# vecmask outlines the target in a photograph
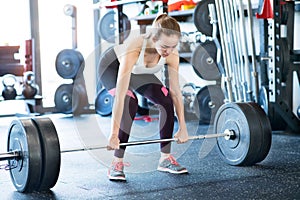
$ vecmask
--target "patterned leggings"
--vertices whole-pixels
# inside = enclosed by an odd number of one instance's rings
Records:
[[[137,98],[133,92],[136,92],[153,102],[158,107],[159,111],[159,117],[160,139],[172,138],[174,127],[174,109],[172,100],[168,90],[155,75],[151,74],[131,74],[130,84],[125,99],[124,104],[124,108],[118,136],[122,144],[128,142],[129,137],[132,124],[138,108],[138,102]],[[113,95],[115,90],[119,66],[119,62],[113,48],[111,48],[104,52],[100,60],[97,71],[98,73],[99,80],[106,89]],[[171,146],[171,142],[165,142],[161,144],[161,152],[166,153],[170,153]],[[120,147],[120,149],[115,151],[115,156],[121,159],[124,155],[126,147]]]

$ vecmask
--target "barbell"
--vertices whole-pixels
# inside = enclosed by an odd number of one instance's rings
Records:
[[[21,118],[13,120],[9,126],[8,133],[7,152],[0,154],[0,161],[8,160],[7,168],[10,172],[11,179],[17,191],[26,193],[34,191],[44,191],[54,187],[58,179],[61,161],[61,153],[102,149],[107,149],[107,146],[93,146],[81,148],[61,150],[58,135],[55,126],[49,117],[37,117],[35,118]],[[217,138],[217,147],[223,160],[230,165],[239,166],[251,166],[265,159],[270,149],[271,143],[271,127],[268,119],[262,108],[255,103],[225,103],[220,107],[215,116],[214,125],[214,133],[190,136],[188,140],[197,140],[202,139]],[[163,139],[139,141],[131,141],[127,143],[121,143],[120,146],[128,146],[149,144],[167,142],[176,142],[177,138],[171,138],[167,139]]]

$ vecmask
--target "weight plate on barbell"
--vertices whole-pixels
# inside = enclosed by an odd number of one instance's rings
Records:
[[[210,24],[210,19],[208,7],[208,4],[214,4],[215,2],[215,0],[203,0],[199,2],[198,2],[194,10],[193,18],[195,26],[196,26],[197,30],[206,35],[207,36],[212,36],[213,27],[211,23]]]
[[[219,150],[219,154],[223,160],[227,163],[231,165],[239,165],[249,166],[255,164],[260,156],[261,148],[263,141],[262,137],[264,129],[260,126],[257,125],[260,124],[260,120],[258,119],[257,114],[252,107],[247,104],[249,103],[227,103],[220,107],[220,108],[216,114],[214,125],[214,133],[223,133],[227,128],[235,133],[234,139],[227,140],[224,138],[217,138],[217,145]]]
[[[56,129],[53,123],[50,118],[46,117],[42,117],[44,118],[32,118],[33,123],[37,129],[39,134],[42,152],[42,174],[40,184],[38,190],[39,191],[46,191],[55,186],[56,182],[57,182],[60,170],[61,157],[60,150],[60,145],[59,140]]]
[[[74,79],[79,72],[80,69],[83,70],[85,64],[83,56],[79,51],[72,49],[65,49],[61,51],[57,54],[56,61],[55,60],[56,70],[57,72],[62,78],[67,79]]]
[[[270,122],[267,116],[262,107],[260,107],[257,103],[251,102],[249,102],[249,105],[252,106],[252,107],[257,114],[257,116],[260,122],[262,138],[260,150],[255,159],[254,163],[257,163],[262,161],[265,159],[269,152],[271,147],[272,137],[272,130]]]
[[[10,172],[11,180],[18,192],[30,192],[34,191],[38,189],[42,173],[42,159],[41,161],[42,154],[40,141],[38,132],[32,121],[29,119],[19,119],[12,121],[8,130],[8,140],[7,151],[20,151],[21,155],[19,156],[21,157],[14,160],[9,160],[8,162],[11,168]]]
[[[107,116],[111,114],[112,112],[113,100],[113,96],[110,94],[108,92],[104,87],[98,94],[95,101],[95,105],[96,113],[100,114],[102,116]]]
[[[221,78],[221,74],[217,65],[216,58],[217,60],[217,49],[215,43],[212,41],[208,41],[206,42],[198,45],[194,51],[193,51],[191,59],[191,65],[192,65],[195,72],[199,77],[205,80],[218,80]]]
[[[110,43],[115,43],[116,28],[115,24],[116,20],[114,19],[116,14],[112,9],[111,11],[107,12],[99,21],[97,26],[98,28],[98,33],[100,37]],[[123,27],[124,32],[119,34],[123,34],[124,38],[124,40],[128,37],[131,29],[131,25],[130,20],[129,20],[127,15],[123,13],[122,16]]]

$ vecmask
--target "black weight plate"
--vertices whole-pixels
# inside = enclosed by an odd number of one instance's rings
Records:
[[[281,71],[281,80],[282,82],[286,82],[288,74],[290,70],[290,52],[289,50],[287,38],[281,38],[281,40],[279,40],[280,52],[280,57],[277,56],[278,60],[279,59],[280,67],[279,67]]]
[[[208,4],[213,4],[216,2],[213,0],[203,0],[199,2],[198,3],[194,10],[193,18],[194,22],[195,25],[198,30],[199,31],[204,34],[208,36],[212,36],[212,32],[213,28],[211,23],[210,22],[209,12],[208,8]]]
[[[289,11],[287,4],[288,3],[282,3],[281,5],[280,3],[281,13],[280,11],[281,17],[280,16],[281,24],[287,24],[288,21]]]
[[[104,87],[98,94],[95,101],[95,105],[96,113],[100,114],[102,116],[107,116],[111,114],[112,113],[113,97],[113,95],[112,97]]]
[[[60,170],[61,159],[60,150],[60,145],[59,140],[56,129],[53,123],[50,118],[46,117],[41,118],[41,117],[37,118],[32,118],[32,120],[36,127],[39,133],[41,143],[42,151],[42,174],[40,184],[38,191],[46,191],[55,186],[56,182],[57,182]]]
[[[218,67],[216,62],[217,56],[217,49],[215,43],[212,41],[208,41],[206,42],[198,45],[194,51],[193,51],[191,59],[191,65],[192,65],[195,72],[199,77],[205,80],[218,80],[221,78],[221,74]]]
[[[220,107],[224,102],[225,97],[221,88],[219,85],[208,85],[203,87],[198,91],[198,92],[196,96],[196,101],[194,102],[194,106],[195,110],[199,112],[199,117],[200,123],[209,124],[213,122],[215,117],[216,112],[217,112]]]
[[[211,109],[209,105],[211,100],[210,97],[209,91],[207,86],[205,86],[200,89],[196,96],[195,107],[194,105],[196,111],[199,110],[199,117],[200,123],[208,124],[210,123],[211,115]]]
[[[217,138],[217,145],[219,150],[219,154],[224,161],[229,164],[238,166],[242,165],[246,166],[250,166],[256,163],[257,156],[260,152],[261,148],[263,130],[261,126],[257,126],[260,124],[260,120],[257,118],[257,114],[252,107],[245,103],[227,103],[220,107],[220,108],[216,114],[214,125],[214,133],[224,133],[226,129],[234,131],[235,135],[234,139],[227,140],[223,137]]]
[[[73,112],[72,104],[73,84],[61,84],[57,89],[55,93],[54,102],[55,100],[55,106],[58,111],[67,114],[69,114]]]
[[[256,112],[260,122],[262,138],[260,150],[256,157],[255,161],[253,162],[257,163],[260,162],[264,160],[268,154],[270,150],[272,141],[272,130],[270,122],[267,115],[266,114],[262,107],[261,107],[257,104],[253,102],[249,102],[249,104],[254,110]]]
[[[61,51],[57,54],[56,61],[55,60],[56,70],[57,72],[62,78],[67,79],[74,79],[78,73],[80,69],[83,70],[85,63],[84,64],[84,59],[81,53],[80,52],[73,49],[65,49]]]
[[[13,120],[10,125],[8,131],[8,140],[7,151],[21,151],[21,158],[16,160],[12,160],[8,161],[10,166],[14,166],[15,163],[17,167],[10,169],[10,174],[12,182],[17,190],[17,191],[26,193],[38,190],[42,172],[42,153],[40,141],[38,131],[30,119],[19,119],[17,120]]]
[[[108,12],[98,21],[98,26],[97,24],[98,29],[98,33],[101,38],[110,43],[115,43],[116,28],[115,24],[116,22],[114,18],[115,18],[116,13],[112,10]],[[128,37],[131,29],[131,24],[127,16],[123,13],[122,17],[123,27],[124,32],[120,34],[124,34],[124,40]]]

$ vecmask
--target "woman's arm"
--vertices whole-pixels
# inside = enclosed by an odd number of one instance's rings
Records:
[[[109,144],[110,148],[115,149],[119,149],[119,142],[118,135],[121,122],[124,108],[124,102],[125,98],[129,85],[132,69],[138,58],[140,50],[138,46],[140,44],[136,42],[125,46],[124,45],[117,47],[119,49],[114,50],[117,52],[119,61],[120,63],[116,86],[116,90],[114,98],[114,103],[112,109],[111,131],[110,135]]]
[[[167,61],[169,77],[169,86],[171,97],[172,98],[175,109],[176,114],[178,118],[179,125],[179,129],[175,136],[173,136],[179,139],[179,143],[182,143],[187,142],[188,138],[188,134],[186,124],[185,122],[184,111],[183,99],[179,83],[179,72],[178,74],[179,66],[179,55],[177,50],[174,50],[174,51],[171,55],[167,57]]]

